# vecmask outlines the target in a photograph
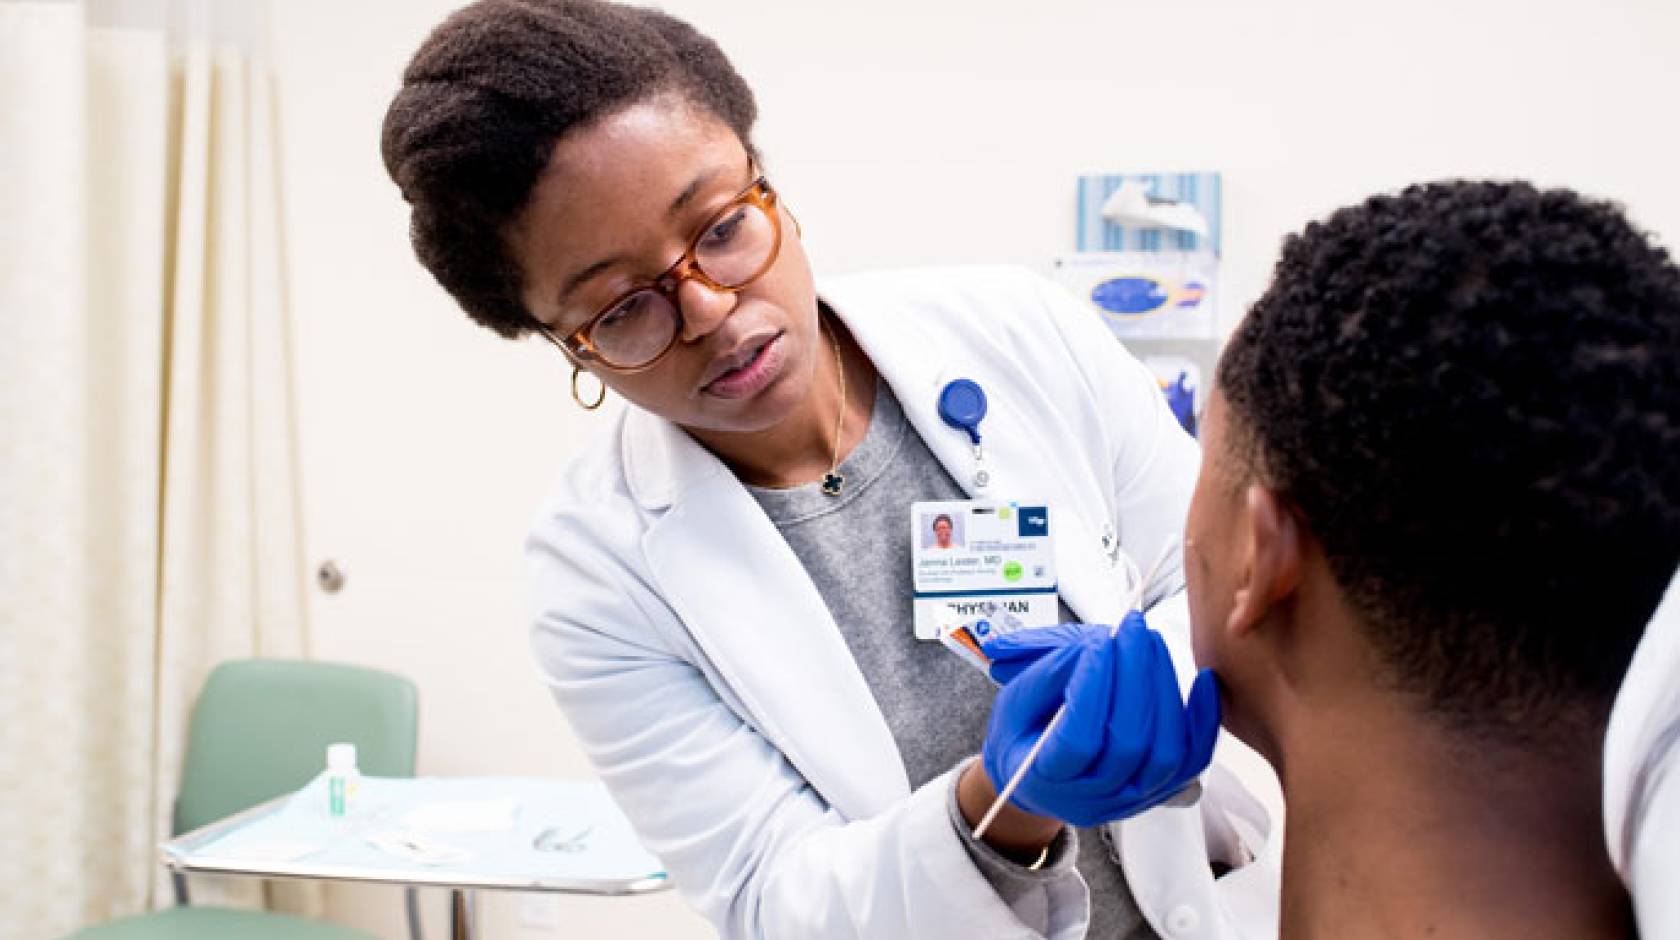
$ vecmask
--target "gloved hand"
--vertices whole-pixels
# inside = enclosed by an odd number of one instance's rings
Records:
[[[1172,796],[1209,765],[1219,728],[1220,706],[1216,679],[1210,669],[1201,671],[1193,683],[1187,706],[1180,698],[1175,670],[1164,641],[1135,611],[1127,616],[1112,639],[1106,626],[1073,624],[1019,631],[989,640],[983,647],[992,660],[991,675],[1004,685],[994,704],[983,752],[983,766],[1000,793],[1064,701],[1068,709],[1010,800],[1021,808],[1081,827],[1133,816]]]

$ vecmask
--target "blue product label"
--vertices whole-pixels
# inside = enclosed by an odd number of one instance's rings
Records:
[[[1169,293],[1158,280],[1145,277],[1126,276],[1109,279],[1098,284],[1091,290],[1091,301],[1100,308],[1119,315],[1141,315],[1157,310],[1169,303]]]
[[[341,776],[334,776],[329,779],[329,813],[333,816],[343,816],[345,812],[345,793],[346,779]]]

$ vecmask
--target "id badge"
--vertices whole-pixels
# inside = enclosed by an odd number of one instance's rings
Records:
[[[914,635],[921,640],[938,641],[942,627],[956,621],[966,621],[1001,610],[1026,627],[1055,625],[1059,619],[1049,511],[1047,504],[981,500],[913,502],[910,515],[914,600]]]

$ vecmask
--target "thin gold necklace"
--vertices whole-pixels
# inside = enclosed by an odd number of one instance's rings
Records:
[[[826,495],[833,497],[840,495],[844,484],[844,476],[838,473],[845,411],[847,405],[844,369],[840,348],[837,338],[819,313],[819,325],[830,341],[834,351],[839,387],[839,407],[830,469],[823,479],[821,485],[821,491]]]

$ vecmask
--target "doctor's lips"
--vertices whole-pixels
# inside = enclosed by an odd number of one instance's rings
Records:
[[[781,373],[785,362],[784,344],[784,331],[766,331],[749,338],[737,346],[735,350],[714,360],[706,370],[701,387],[702,393],[725,399],[741,399],[750,397],[763,389]]]

